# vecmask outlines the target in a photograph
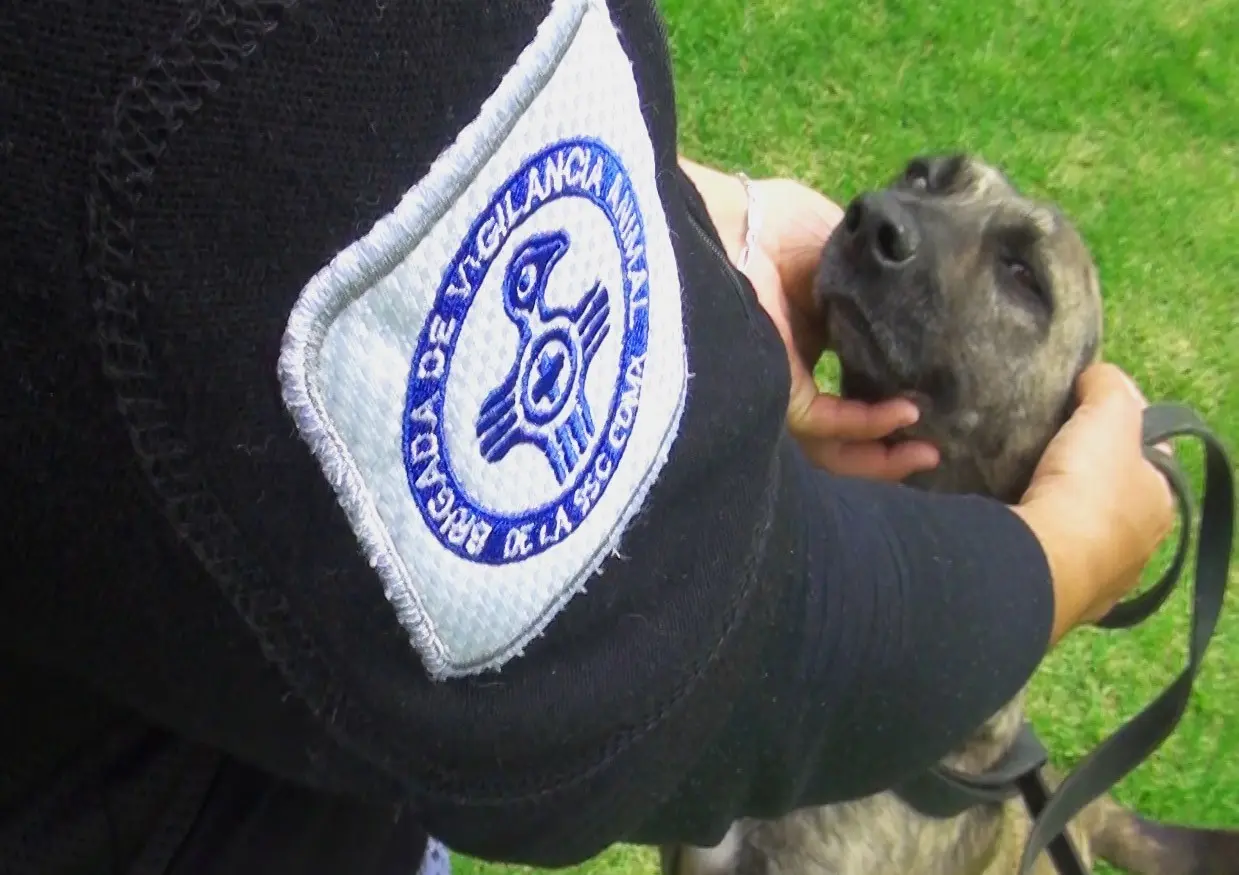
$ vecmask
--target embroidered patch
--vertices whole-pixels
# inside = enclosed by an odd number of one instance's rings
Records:
[[[535,37],[478,115],[392,212],[309,282],[290,317],[279,364],[285,402],[333,486],[404,627],[432,677],[443,678],[499,668],[523,650],[616,548],[664,463],[679,426],[687,383],[679,275],[655,181],[653,153],[630,67],[602,0],[557,0]]]
[[[463,558],[493,564],[512,563],[543,552],[579,528],[606,490],[625,453],[640,406],[649,341],[648,296],[644,225],[627,175],[617,155],[600,142],[582,139],[560,142],[534,155],[499,189],[451,262],[414,355],[404,429],[405,469],[425,522],[445,548]],[[468,330],[474,323],[496,329],[498,302],[509,325],[497,325],[516,341],[512,350],[495,348],[493,334]],[[544,230],[521,234],[533,214],[542,214]],[[559,222],[548,223],[542,211],[562,200]],[[444,408],[450,385],[459,415],[452,419]],[[452,364],[463,355],[462,376],[452,384]],[[569,226],[579,230],[577,249],[595,248],[575,253]]]

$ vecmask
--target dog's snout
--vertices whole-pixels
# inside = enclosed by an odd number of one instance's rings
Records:
[[[882,267],[898,267],[908,262],[915,256],[919,243],[919,236],[911,217],[892,197],[865,193],[849,203],[843,219],[844,229],[851,236],[862,254],[872,258]]]

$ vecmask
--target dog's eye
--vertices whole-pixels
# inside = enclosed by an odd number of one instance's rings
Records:
[[[967,183],[962,173],[966,167],[966,159],[960,155],[929,158],[915,158],[907,164],[900,180],[901,185],[916,192],[934,195],[946,195],[958,190]]]
[[[1001,268],[1006,278],[1021,294],[1029,297],[1034,302],[1044,306],[1049,306],[1049,299],[1041,282],[1033,268],[1026,262],[1018,258],[1010,256],[1004,256],[1001,260]]]
[[[919,161],[915,161],[908,166],[904,175],[904,180],[907,185],[915,190],[924,191],[928,190],[930,179],[929,167],[923,162]]]

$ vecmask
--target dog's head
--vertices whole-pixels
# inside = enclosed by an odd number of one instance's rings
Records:
[[[943,459],[940,469],[911,481],[927,488],[985,493],[1012,500],[1018,498],[1044,448],[1073,406],[1075,378],[1098,355],[1103,312],[1096,265],[1080,234],[1055,206],[1026,198],[1000,171],[968,155],[917,157],[886,188],[856,196],[824,250],[815,290],[828,322],[830,346],[840,360],[842,395],[872,401],[903,395],[917,402],[922,419],[899,438],[920,437],[938,445]]]

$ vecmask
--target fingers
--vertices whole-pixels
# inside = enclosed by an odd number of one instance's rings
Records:
[[[1110,363],[1100,362],[1091,366],[1081,375],[1079,390],[1082,403],[1099,403],[1109,400],[1123,403],[1126,414],[1134,423],[1134,427],[1138,430],[1142,429],[1142,418],[1149,405],[1145,396],[1133,378],[1120,368]],[[1174,457],[1172,444],[1166,440],[1155,445],[1158,449],[1169,456]]]
[[[1148,407],[1148,402],[1139,387],[1129,375],[1116,365],[1104,362],[1097,362],[1087,368],[1079,377],[1078,390],[1081,405],[1114,406],[1114,414],[1122,418],[1126,427],[1138,433],[1142,430],[1143,411]],[[1170,445],[1162,442],[1156,447],[1169,455],[1173,455]]]
[[[1126,418],[1139,425],[1143,409],[1147,407],[1147,402],[1133,380],[1121,369],[1115,365],[1105,362],[1097,362],[1085,369],[1079,378],[1077,389],[1081,406],[1112,403],[1121,405]]]
[[[807,457],[817,466],[839,475],[897,482],[919,471],[931,469],[937,465],[939,460],[937,450],[931,445],[921,442],[906,442],[890,447],[876,441],[851,443],[845,442],[801,442]]]
[[[1124,372],[1120,371],[1126,382],[1130,392],[1137,401],[1140,407],[1142,416],[1145,409],[1149,406],[1146,398],[1133,379]],[[1155,445],[1155,448],[1172,458],[1174,457],[1173,445],[1168,441],[1164,441]]]
[[[1112,405],[1113,414],[1123,419],[1125,427],[1132,429],[1141,444],[1144,411],[1149,406],[1146,398],[1134,380],[1120,368],[1112,364],[1099,362],[1086,369],[1080,379],[1081,404]],[[1151,488],[1157,489],[1159,501],[1149,508],[1163,537],[1173,528],[1175,507],[1173,491],[1161,472],[1148,459],[1143,459],[1143,472]],[[1174,454],[1169,441],[1157,443],[1156,448],[1172,458]]]
[[[844,399],[825,393],[816,392],[798,418],[795,430],[812,439],[844,441],[871,441],[883,438],[898,429],[913,425],[919,419],[919,409],[908,399],[899,398],[874,404]]]
[[[898,482],[915,472],[934,468],[939,462],[939,452],[929,443],[908,440],[888,447],[882,440],[897,430],[913,425],[919,417],[919,409],[908,399],[898,398],[874,404],[842,399],[836,396],[819,392],[806,371],[801,377],[802,392],[795,394],[788,421],[790,429],[814,464],[837,474]]]

